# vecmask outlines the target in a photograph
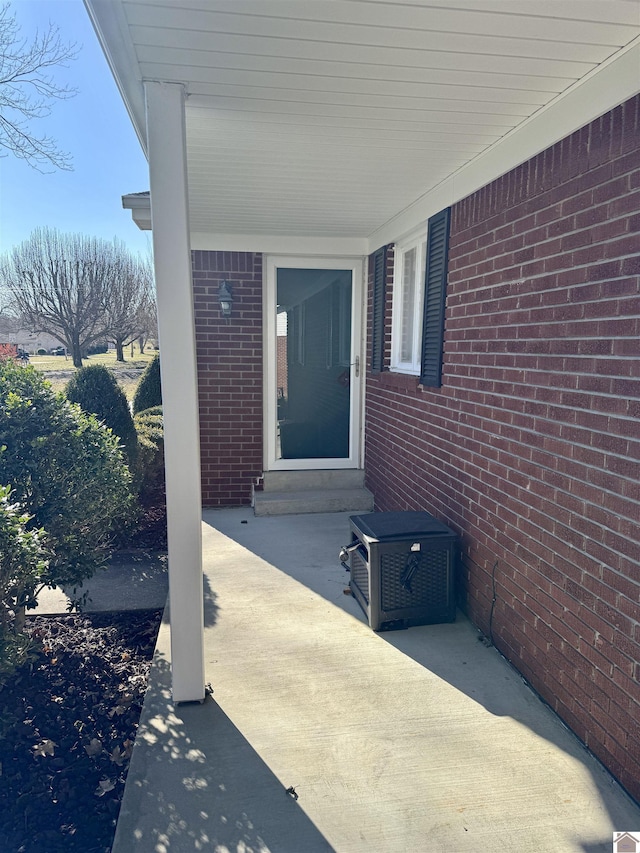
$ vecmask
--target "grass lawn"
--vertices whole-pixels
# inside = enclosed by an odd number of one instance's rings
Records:
[[[138,346],[134,345],[132,358],[130,346],[125,349],[125,362],[117,362],[115,351],[92,355],[83,360],[83,366],[94,364],[103,364],[113,371],[119,384],[123,389],[128,399],[132,399],[139,380],[142,373],[155,354],[155,350],[151,347],[147,347],[144,353],[140,354]],[[62,391],[75,371],[71,357],[48,355],[41,356],[35,355],[30,357],[30,365],[44,373],[56,391]]]

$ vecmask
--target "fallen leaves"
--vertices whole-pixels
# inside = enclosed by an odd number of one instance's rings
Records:
[[[110,755],[110,760],[118,766],[122,766],[127,761],[128,761],[131,755],[134,742],[128,739],[124,741],[122,750],[119,745],[113,749]]]
[[[100,781],[97,788],[94,793],[97,797],[103,797],[107,793],[111,791],[115,788],[116,782],[115,780],[109,779],[108,778]]]
[[[103,748],[103,744],[100,740],[96,738],[92,738],[89,744],[84,747],[85,750],[88,756],[92,757],[101,754]]]
[[[48,755],[53,757],[55,754],[56,743],[49,739],[42,739],[39,743],[35,744],[32,748],[35,756],[40,756],[44,757]]]
[[[32,661],[0,690],[0,769],[0,849],[77,853],[103,853],[110,847],[147,682],[147,676],[160,614],[138,613],[27,618],[27,631],[47,649],[38,648]]]

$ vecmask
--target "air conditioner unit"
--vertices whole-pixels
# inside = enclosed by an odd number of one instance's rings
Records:
[[[458,537],[448,527],[427,512],[377,512],[350,517],[351,543],[341,551],[341,559],[345,560],[348,554],[351,592],[362,608],[373,631],[382,631],[397,628],[454,621],[456,609],[454,587],[455,566],[458,552]]]

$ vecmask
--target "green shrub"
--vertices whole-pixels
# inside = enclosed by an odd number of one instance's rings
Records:
[[[162,406],[158,406],[141,411],[134,416],[134,422],[138,438],[139,454],[139,494],[142,504],[153,502],[158,493],[163,492],[165,487],[164,474],[164,448]]]
[[[42,356],[46,355],[47,353],[46,349],[42,348],[39,348],[37,351],[37,355]]]
[[[41,583],[41,579],[47,568],[47,556],[43,546],[44,530],[26,529],[30,518],[22,510],[19,504],[11,502],[10,487],[0,485],[0,686],[27,657],[29,652],[29,642],[23,632],[25,608],[34,605]]]
[[[141,411],[135,415],[134,420],[140,446],[154,453],[162,449],[163,437],[163,423],[162,406],[157,406]]]
[[[135,470],[137,458],[138,446],[136,431],[125,394],[112,374],[104,365],[96,364],[79,368],[66,386],[66,396],[72,402],[79,404],[83,411],[95,415],[109,427],[120,439],[131,470]]]
[[[102,565],[109,554],[112,532],[131,518],[134,502],[131,492],[131,476],[119,446],[118,439],[93,416],[53,391],[50,384],[32,367],[23,367],[4,361],[0,366],[0,483],[11,485],[14,498],[30,516],[29,529],[45,528],[50,561],[42,575],[42,582],[48,586],[64,585],[73,588],[90,576]]]
[[[135,393],[133,401],[133,411],[134,415],[147,409],[150,409],[162,405],[161,377],[160,376],[160,355],[156,354],[143,373]]]

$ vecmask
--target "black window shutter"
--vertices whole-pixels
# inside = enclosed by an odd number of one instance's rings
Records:
[[[441,371],[442,363],[448,256],[450,207],[429,218],[428,225],[423,325],[421,371],[420,381],[424,386],[441,387]]]
[[[373,257],[373,305],[371,370],[375,373],[382,372],[384,365],[385,321],[386,275],[387,251],[385,246],[377,250]]]

